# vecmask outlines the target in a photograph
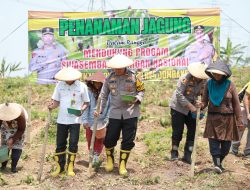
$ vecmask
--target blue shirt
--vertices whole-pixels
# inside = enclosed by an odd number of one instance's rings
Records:
[[[89,99],[90,97],[90,102],[88,108],[83,112],[82,117],[82,122],[83,124],[87,124],[87,122],[90,126],[92,130],[93,129],[94,121],[94,112],[96,111],[96,107],[97,101],[94,96],[93,92],[89,89],[88,88]],[[97,123],[97,129],[104,125],[106,125],[108,123],[108,119],[110,110],[110,97],[109,95],[107,103],[102,113],[99,115]]]

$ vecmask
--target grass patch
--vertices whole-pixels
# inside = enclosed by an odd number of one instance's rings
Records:
[[[44,121],[45,121],[47,117],[47,113],[45,112],[41,112],[36,110],[32,110],[31,117],[32,120],[37,119]]]
[[[5,181],[4,177],[3,179],[1,174],[0,173],[0,185],[1,187],[5,185],[8,185],[7,181]]]
[[[149,155],[159,155],[163,158],[170,149],[171,145],[172,128],[167,128],[166,130],[158,132],[154,132],[148,133],[144,135],[143,139],[148,148],[147,153]]]
[[[160,122],[161,126],[166,128],[166,127],[171,125],[171,119],[170,115],[167,115],[167,116],[160,118]]]
[[[27,175],[29,176],[25,176],[27,177],[20,182],[22,182],[30,185],[34,185],[35,184],[35,180],[33,176],[31,175]]]
[[[128,180],[127,180],[130,184],[138,186],[136,185],[152,185],[159,184],[160,182],[160,176],[146,176],[148,177],[139,178],[133,177],[135,178],[128,178]]]
[[[164,107],[168,107],[169,105],[169,103],[167,99],[163,99],[165,100],[161,100],[159,103],[159,106]]]
[[[153,177],[146,178],[143,180],[143,184],[148,185],[153,185],[161,183],[160,182],[160,177],[158,176]]]
[[[177,187],[181,189],[185,189],[189,186],[190,187],[192,187],[192,189],[202,189],[206,190],[217,189],[224,189],[223,187],[226,182],[228,179],[224,176],[209,172],[210,173],[204,173],[196,174],[193,179],[188,176],[185,176],[180,178],[175,181],[175,187]]]

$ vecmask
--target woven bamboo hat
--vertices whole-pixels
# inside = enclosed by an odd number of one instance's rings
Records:
[[[82,75],[82,73],[75,69],[71,67],[65,67],[62,69],[57,73],[56,72],[55,79],[62,81],[74,81],[80,79]]]
[[[114,56],[107,62],[107,66],[111,68],[116,68],[116,69],[120,68],[124,68],[132,65],[133,63],[133,61],[129,58],[126,56],[122,54],[118,54]]]
[[[16,103],[3,103],[5,104],[0,104],[0,120],[5,121],[9,121],[13,120],[17,118],[21,115],[22,110],[20,105]]]
[[[188,65],[188,70],[191,74],[193,76],[200,79],[207,79],[209,78],[207,74],[206,75],[205,70],[207,66],[206,67],[205,63],[199,62],[194,62]]]
[[[106,77],[105,76],[101,71],[97,71],[97,72],[87,78],[86,81],[88,81],[99,82],[104,83]]]

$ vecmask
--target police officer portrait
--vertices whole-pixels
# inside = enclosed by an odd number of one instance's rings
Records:
[[[35,49],[32,53],[32,54],[29,66],[29,71],[32,72],[37,72],[37,83],[40,84],[51,84],[56,82],[54,79],[55,74],[61,69],[61,61],[66,59],[68,52],[68,50],[61,44],[55,41],[54,33],[54,29],[49,27],[46,27],[41,29],[42,35],[41,40],[38,41],[37,45],[37,49]]]
[[[205,34],[205,30],[204,26],[200,25],[194,27],[194,35],[195,41],[188,46],[185,50],[184,57],[188,58],[190,64],[194,62],[199,62],[199,61],[203,62],[207,65],[208,65],[213,62],[213,58],[215,55],[215,49],[212,43],[210,38],[209,38],[208,34]]]

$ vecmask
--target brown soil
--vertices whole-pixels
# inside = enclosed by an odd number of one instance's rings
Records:
[[[115,160],[116,162],[114,171],[110,173],[105,172],[103,164],[97,173],[91,178],[88,177],[88,153],[86,149],[86,143],[79,143],[79,151],[75,165],[76,177],[69,177],[64,174],[53,179],[50,175],[51,168],[54,163],[51,158],[54,151],[54,145],[47,145],[47,151],[46,158],[48,158],[44,165],[42,180],[40,184],[37,180],[37,175],[39,166],[42,142],[35,144],[31,144],[30,148],[25,148],[24,151],[28,158],[24,160],[21,159],[18,165],[19,173],[13,174],[8,170],[1,175],[2,179],[8,184],[1,187],[1,189],[90,189],[110,189],[114,190],[141,189],[146,189],[150,190],[155,189],[204,189],[235,189],[250,189],[250,160],[242,157],[237,157],[233,155],[229,155],[226,159],[224,165],[227,170],[221,175],[214,174],[212,170],[212,165],[210,155],[208,149],[207,140],[200,136],[198,140],[199,143],[197,151],[197,161],[195,169],[196,173],[194,178],[189,177],[190,165],[186,164],[181,161],[168,161],[161,158],[156,155],[152,156],[146,155],[147,147],[142,140],[144,134],[153,131],[161,131],[166,130],[160,126],[158,122],[154,122],[143,120],[139,126],[136,141],[136,145],[131,155],[127,165],[129,176],[123,179],[118,173],[118,161],[119,149],[117,145]],[[31,137],[35,143],[39,132],[45,124],[45,122],[34,121],[31,131]],[[166,152],[166,155],[170,153]]]

